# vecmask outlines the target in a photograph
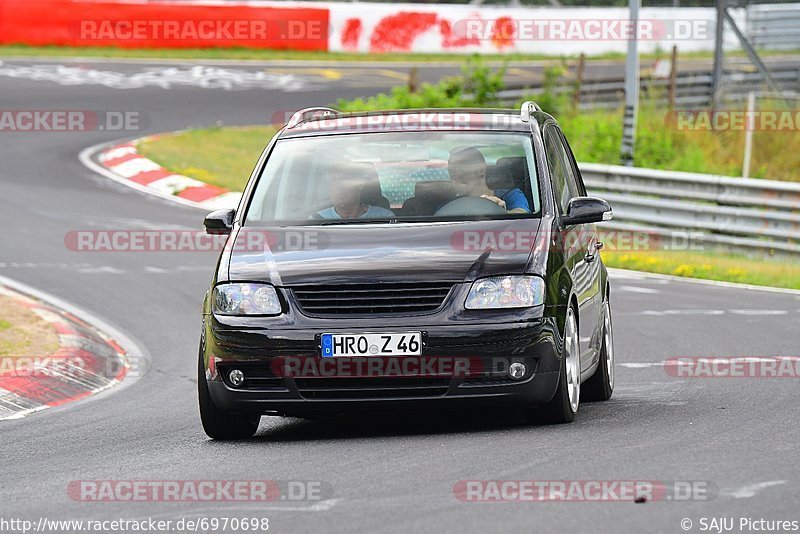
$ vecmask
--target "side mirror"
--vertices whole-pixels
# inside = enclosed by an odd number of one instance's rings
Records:
[[[212,234],[229,234],[232,229],[236,211],[233,209],[222,209],[209,213],[204,220],[204,226],[207,233]]]
[[[613,213],[611,207],[608,202],[602,199],[594,197],[575,197],[569,201],[566,215],[562,217],[562,221],[565,226],[600,222],[612,219]]]

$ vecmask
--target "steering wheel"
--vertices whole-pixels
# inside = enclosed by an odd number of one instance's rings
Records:
[[[456,199],[444,205],[435,212],[434,216],[468,216],[473,215],[477,216],[490,215],[503,215],[508,212],[496,203],[483,197],[464,196]]]

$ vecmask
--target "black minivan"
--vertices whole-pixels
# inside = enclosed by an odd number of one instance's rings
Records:
[[[555,120],[530,101],[518,111],[494,109],[445,109],[344,113],[328,108],[301,109],[274,137],[260,157],[237,208],[209,213],[204,222],[207,232],[229,234],[204,303],[198,370],[199,407],[205,433],[216,439],[248,438],[256,433],[261,415],[315,417],[351,411],[468,405],[520,406],[531,422],[560,423],[573,421],[581,401],[609,400],[614,386],[614,357],[607,272],[602,262],[595,223],[612,218],[606,201],[588,196],[570,147]]]

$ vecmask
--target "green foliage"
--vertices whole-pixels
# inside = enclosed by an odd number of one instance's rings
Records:
[[[565,82],[564,78],[567,72],[564,62],[562,60],[562,64],[558,66],[549,66],[544,69],[544,75],[541,92],[525,98],[522,100],[533,100],[546,112],[557,118],[570,109],[570,103],[571,93],[564,90]]]
[[[371,97],[348,100],[340,99],[336,105],[339,110],[352,112],[357,111],[396,109],[465,107],[490,107],[499,105],[498,93],[504,88],[505,66],[495,70],[484,64],[477,55],[469,58],[462,67],[460,76],[446,78],[435,84],[423,83],[416,92],[412,92],[407,85],[397,86],[388,93],[381,93]]]

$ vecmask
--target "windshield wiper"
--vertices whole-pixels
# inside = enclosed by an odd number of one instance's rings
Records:
[[[311,221],[311,225],[336,225],[359,224],[385,223],[394,224],[398,222],[397,218],[370,218],[366,219],[328,219]]]

